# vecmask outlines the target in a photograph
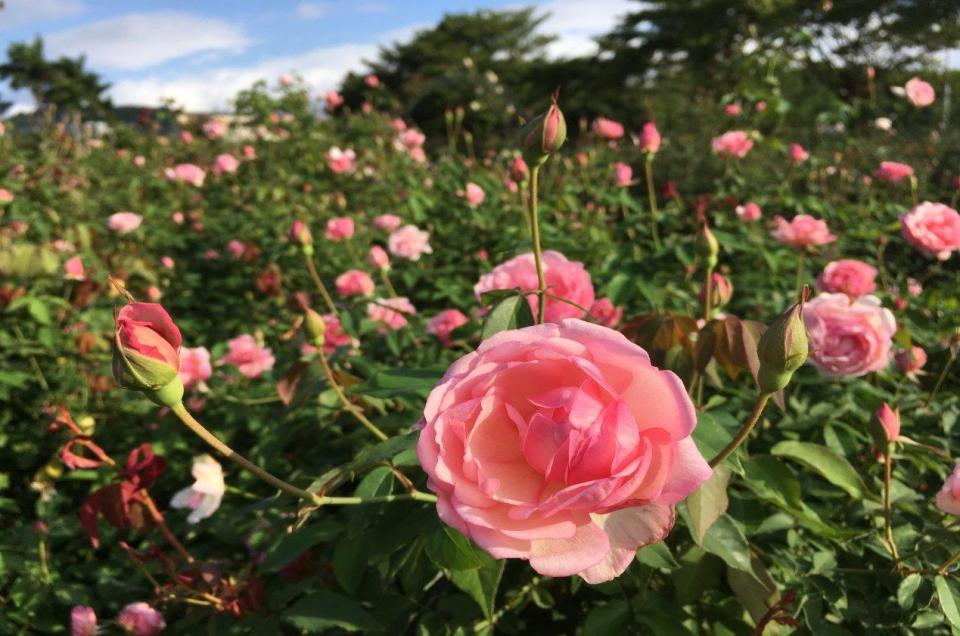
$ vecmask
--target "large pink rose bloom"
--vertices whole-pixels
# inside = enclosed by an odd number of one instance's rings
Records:
[[[135,230],[141,225],[143,217],[133,212],[118,212],[113,214],[108,218],[107,227],[111,230],[119,234],[126,234]]]
[[[957,463],[952,472],[946,480],[942,488],[937,494],[935,499],[937,507],[945,513],[960,517],[960,463]]]
[[[398,257],[414,261],[418,261],[423,253],[432,254],[432,248],[429,243],[429,233],[419,229],[413,225],[409,224],[393,231],[388,238],[388,248],[391,254]]]
[[[128,605],[123,609],[116,619],[117,625],[133,636],[154,636],[162,632],[166,626],[164,619],[160,613],[144,602],[136,602]]]
[[[229,350],[228,354],[221,358],[220,363],[233,365],[237,367],[240,373],[249,378],[257,378],[264,372],[273,368],[275,359],[270,348],[260,347],[252,335],[244,334],[232,339],[228,342]]]
[[[612,580],[628,567],[640,547],[665,539],[674,522],[674,504],[684,499],[712,474],[690,436],[696,424],[695,410],[678,376],[653,366],[646,352],[612,329],[569,318],[558,324],[547,324],[498,333],[452,365],[426,403],[417,453],[428,478],[428,487],[438,495],[437,511],[442,520],[470,538],[496,558],[525,558],[537,572],[549,576],[579,575],[592,584]]]
[[[826,222],[805,214],[798,214],[789,222],[779,215],[774,218],[776,226],[771,235],[780,242],[797,247],[807,247],[821,245],[835,241],[837,237],[829,232]]]
[[[879,299],[869,294],[854,300],[844,294],[823,293],[804,305],[803,318],[810,341],[810,361],[826,376],[858,376],[887,367],[891,359],[892,339],[896,331],[896,321],[890,310],[882,307]]]
[[[219,175],[236,172],[240,163],[238,159],[227,153],[222,153],[215,158],[212,169],[215,174]]]
[[[906,164],[888,161],[882,161],[874,174],[877,178],[883,181],[894,183],[898,183],[914,174],[913,168]]]
[[[960,250],[960,213],[946,205],[938,203],[924,202],[901,217],[901,230],[904,238],[923,253],[934,256],[940,260],[947,260],[954,251]]]
[[[582,263],[568,260],[564,255],[555,251],[549,250],[543,253],[543,267],[548,293],[568,300],[585,309],[589,309],[594,304],[595,294],[590,275],[585,269]],[[530,252],[518,256],[498,266],[488,273],[483,275],[473,288],[479,301],[482,294],[489,291],[519,288],[525,290],[537,289],[538,285],[534,255]],[[558,322],[564,318],[584,318],[585,312],[574,305],[548,297],[545,302],[544,319],[548,322]],[[532,313],[537,311],[537,296],[532,294],[527,297]]]
[[[855,297],[871,293],[876,290],[875,279],[878,273],[877,269],[865,262],[853,259],[843,259],[828,263],[816,281],[817,288],[826,292],[847,294]]]
[[[189,348],[183,347],[180,351],[180,378],[185,388],[188,388],[203,381],[209,379],[212,373],[212,368],[210,360],[210,352],[204,347]]]
[[[925,107],[931,105],[935,100],[935,90],[930,84],[918,77],[914,77],[907,82],[904,87],[906,97],[915,107]]]
[[[712,147],[715,153],[723,157],[728,157],[743,158],[751,149],[754,143],[747,132],[738,130],[736,131],[730,131],[712,140]]]

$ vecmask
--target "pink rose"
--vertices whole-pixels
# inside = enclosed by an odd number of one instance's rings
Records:
[[[204,170],[197,165],[186,163],[178,164],[172,168],[166,168],[164,172],[166,180],[187,183],[200,188],[204,183],[206,174]]]
[[[775,217],[776,228],[771,234],[775,239],[785,244],[800,247],[807,247],[821,245],[835,241],[837,237],[831,234],[825,221],[813,217],[805,214],[798,214],[789,222],[779,215]]]
[[[755,203],[749,202],[745,204],[737,206],[735,210],[736,214],[741,221],[752,222],[759,220],[762,215],[762,209]]]
[[[727,115],[732,117],[737,116],[741,113],[741,107],[739,103],[729,103],[724,108],[724,113]]]
[[[904,350],[897,353],[895,357],[895,361],[897,366],[901,371],[909,376],[915,376],[925,365],[927,361],[927,354],[920,346],[913,346],[908,350]]]
[[[333,111],[335,110],[344,103],[344,99],[341,94],[335,91],[330,91],[325,94],[324,99],[327,111]]]
[[[240,258],[244,253],[246,249],[246,246],[243,242],[236,239],[233,239],[227,243],[226,248],[229,253],[235,258]]]
[[[247,144],[242,147],[242,153],[245,159],[251,160],[256,159],[257,155],[256,149],[253,145]]]
[[[609,298],[606,297],[596,300],[590,308],[589,314],[592,319],[600,324],[611,328],[618,324],[622,318],[623,314],[623,308],[615,306]]]
[[[0,188],[0,203],[9,203],[13,201],[15,197],[12,192],[4,188]]]
[[[141,225],[143,217],[141,215],[131,212],[118,212],[113,214],[108,218],[107,227],[111,230],[119,234],[126,234],[134,231]]]
[[[148,286],[146,293],[148,300],[155,303],[161,299],[163,295],[161,290],[156,286]]]
[[[185,219],[185,215],[180,211],[176,211],[171,214],[171,219],[175,224],[180,225],[184,224]]]
[[[755,108],[756,112],[761,113],[765,112],[767,108],[767,104],[766,102],[761,100],[762,101],[757,102],[755,106]]]
[[[189,144],[194,141],[194,135],[189,131],[181,131],[179,135],[180,138],[184,143]]]
[[[947,260],[954,251],[960,250],[960,213],[944,204],[927,202],[923,202],[901,217],[901,230],[905,239],[924,254],[934,256],[940,260]]]
[[[468,205],[475,208],[483,202],[485,198],[485,192],[480,186],[472,182],[468,182],[465,187],[465,195]]]
[[[141,167],[145,165],[146,161],[145,157],[142,155],[136,155],[133,159],[133,164],[137,167]]]
[[[160,260],[161,265],[167,269],[173,269],[175,266],[175,262],[173,258],[169,256],[163,256]]]
[[[798,164],[806,161],[810,157],[808,152],[802,145],[795,143],[791,143],[789,149],[789,153],[793,162]]]
[[[380,82],[379,78],[375,75],[372,74],[365,77],[364,81],[367,86],[371,88],[377,88],[380,86]]]
[[[743,158],[751,149],[754,143],[747,132],[739,130],[727,132],[720,136],[712,139],[712,147],[715,153],[722,157],[728,157]]]
[[[918,77],[914,77],[907,82],[904,87],[906,97],[915,107],[926,107],[932,104],[935,100],[935,90],[931,85]]]
[[[85,270],[83,262],[79,256],[74,256],[66,261],[64,265],[64,277],[69,280],[81,281],[85,279]]]
[[[218,155],[215,159],[212,168],[214,174],[220,175],[236,172],[240,163],[238,159],[227,153],[223,153]]]
[[[370,248],[368,258],[368,262],[375,267],[381,270],[388,270],[390,267],[389,257],[384,249],[378,245],[375,245]]]
[[[324,351],[328,354],[332,354],[340,347],[354,347],[358,345],[357,341],[344,331],[338,317],[334,314],[323,314],[322,317],[325,325],[324,342]]]
[[[183,347],[180,351],[180,368],[179,372],[181,381],[186,389],[210,378],[212,374],[212,369],[210,359],[210,352],[204,347],[189,348]]]
[[[816,281],[816,285],[819,290],[832,293],[841,293],[855,297],[874,292],[876,288],[875,279],[878,273],[877,269],[865,262],[853,259],[844,259],[828,263]]]
[[[71,619],[70,632],[71,636],[96,636],[97,628],[97,618],[93,608],[86,606],[74,606],[71,611]]]
[[[426,137],[423,133],[415,129],[406,129],[399,136],[399,141],[402,146],[408,150],[413,150],[422,147],[425,142]]]
[[[116,619],[116,624],[134,636],[154,636],[165,630],[166,624],[161,614],[144,602],[136,602],[127,605]]]
[[[510,180],[517,184],[523,183],[526,179],[528,174],[528,167],[523,158],[519,156],[515,156],[509,163],[509,176]]]
[[[213,140],[219,139],[225,135],[228,126],[226,122],[220,119],[211,119],[204,123],[202,128],[205,135],[208,139]]]
[[[393,231],[401,225],[402,220],[399,216],[392,214],[381,214],[374,218],[373,224],[376,228],[387,231]]]
[[[355,230],[355,223],[351,217],[337,217],[327,220],[326,229],[325,235],[328,240],[337,242],[351,238],[354,234]]]
[[[661,137],[659,131],[653,122],[644,123],[638,142],[639,149],[643,152],[655,153],[658,152],[661,144]]]
[[[899,183],[904,179],[910,177],[914,174],[913,168],[906,164],[888,161],[880,162],[880,165],[874,174],[878,179],[892,183]]]
[[[451,332],[470,321],[463,313],[456,309],[448,309],[442,311],[438,314],[429,320],[426,326],[426,332],[435,336],[447,347],[452,345]]]
[[[326,154],[328,166],[331,171],[337,174],[343,174],[353,172],[356,166],[356,157],[355,153],[352,149],[342,150],[338,147],[331,147]]]
[[[810,361],[825,375],[833,377],[840,376],[860,376],[872,371],[884,369],[890,362],[893,335],[896,331],[896,321],[890,310],[882,307],[879,299],[869,294],[853,300],[845,294],[822,293],[803,306],[803,317],[810,343]]]
[[[171,500],[170,507],[177,509],[190,509],[191,511],[187,518],[187,523],[194,524],[211,516],[219,508],[226,489],[222,467],[216,460],[209,455],[202,455],[194,459],[192,466],[192,475],[195,481],[192,485],[177,492]]]
[[[617,162],[614,166],[613,182],[616,187],[628,187],[631,185],[633,176],[633,171],[631,166],[622,162]]]
[[[899,438],[900,430],[900,417],[898,409],[892,409],[885,401],[874,415],[881,425],[887,438],[888,442],[893,442]]]
[[[241,374],[249,378],[256,378],[273,368],[275,359],[270,348],[260,347],[252,335],[243,334],[228,341],[229,353],[219,360],[220,364],[230,364],[236,366]]]
[[[544,319],[548,322],[558,322],[565,318],[583,318],[586,310],[593,306],[595,295],[590,275],[585,269],[582,263],[568,260],[564,255],[555,251],[549,250],[543,253],[543,270],[548,293],[571,301],[583,309],[565,302],[548,297],[545,302]],[[538,287],[534,255],[530,252],[518,256],[500,265],[481,277],[474,287],[476,297],[479,301],[482,294],[488,291],[519,288],[525,291],[534,290]],[[537,296],[531,293],[528,298],[532,313],[537,311]]]
[[[935,500],[937,507],[945,513],[960,517],[960,463],[957,463],[952,472],[946,480],[942,488],[937,494]]]
[[[367,315],[372,320],[382,322],[390,329],[394,330],[402,328],[407,324],[407,320],[406,316],[415,314],[416,310],[407,297],[399,297],[397,298],[383,299],[379,299],[367,305]]]
[[[624,129],[623,125],[615,121],[603,117],[599,117],[592,122],[591,128],[592,132],[599,137],[606,139],[618,139],[624,136]]]
[[[429,243],[429,232],[419,230],[415,225],[407,225],[393,231],[388,238],[388,248],[390,253],[398,257],[418,262],[422,254],[432,254],[432,248]]]
[[[525,558],[538,573],[554,577],[578,575],[590,583],[608,582],[629,567],[639,547],[663,540],[674,525],[674,505],[685,498],[712,474],[690,436],[696,425],[695,409],[677,375],[653,366],[646,352],[613,330],[570,318],[557,324],[547,324],[498,333],[452,365],[426,403],[417,453],[428,478],[428,487],[438,495],[437,512],[443,521],[463,533],[496,558]]]
[[[336,291],[342,296],[352,296],[357,295],[368,296],[372,294],[374,290],[374,283],[369,274],[360,270],[350,270],[338,276],[335,280]]]

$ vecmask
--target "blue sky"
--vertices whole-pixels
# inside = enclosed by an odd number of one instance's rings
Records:
[[[6,0],[6,9],[0,12],[0,52],[12,41],[28,40],[37,35],[44,37],[48,56],[86,54],[89,66],[113,84],[110,94],[116,104],[155,105],[168,96],[192,111],[226,109],[232,96],[258,79],[274,80],[284,73],[299,73],[318,93],[334,87],[345,72],[362,68],[362,59],[375,57],[378,45],[409,38],[417,29],[432,26],[447,12],[534,5],[548,17],[543,31],[560,36],[550,52],[555,58],[592,51],[592,37],[607,32],[630,7],[629,0],[375,0],[163,0]],[[17,112],[33,107],[28,94],[0,87],[0,98],[14,101]]]

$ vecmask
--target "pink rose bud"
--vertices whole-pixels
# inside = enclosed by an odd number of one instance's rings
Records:
[[[903,350],[896,354],[895,359],[897,366],[901,371],[910,376],[915,376],[925,365],[927,361],[927,354],[920,346],[913,346],[908,350]]]
[[[116,619],[116,624],[133,636],[155,636],[161,633],[165,628],[166,624],[161,614],[144,602],[137,602],[127,605]]]
[[[175,263],[174,259],[169,256],[163,256],[160,260],[162,266],[167,269],[172,269],[175,267]]]
[[[289,232],[289,235],[292,242],[302,247],[307,247],[312,245],[313,241],[312,234],[308,226],[302,221],[302,220],[296,219]]]
[[[147,396],[161,404],[168,406],[179,404],[183,394],[183,385],[179,377],[180,360],[179,353],[182,338],[179,330],[163,307],[154,303],[133,302],[123,307],[117,314],[114,343],[113,367],[114,377],[119,385],[129,389],[143,391]]]
[[[736,207],[735,211],[737,216],[741,221],[752,222],[759,220],[762,215],[762,209],[755,203],[750,202]]]
[[[760,101],[756,103],[755,108],[756,112],[761,113],[765,112],[767,108],[767,103],[764,101]]]
[[[97,630],[97,618],[93,608],[86,606],[76,606],[71,609],[70,636],[96,636]]]
[[[382,270],[387,270],[390,266],[390,261],[387,253],[382,247],[375,245],[370,248],[368,258],[368,262],[375,267]]]
[[[550,156],[558,151],[565,141],[567,132],[565,119],[557,104],[556,94],[552,99],[551,105],[546,113],[538,116],[526,124],[521,131],[523,153],[525,161],[529,164],[537,166],[542,165]]]
[[[517,184],[522,183],[526,180],[528,173],[528,168],[526,163],[522,157],[517,156],[511,160],[509,168],[510,179]]]
[[[640,151],[653,154],[659,151],[661,143],[661,136],[655,124],[651,122],[647,122],[643,126],[641,134],[638,143]]]
[[[712,275],[711,289],[712,293],[712,307],[717,308],[726,304],[731,300],[733,292],[733,285],[730,279],[718,273],[714,272]],[[705,285],[700,288],[699,297],[701,304],[705,303],[706,295]]]
[[[900,429],[900,420],[899,409],[892,409],[885,401],[874,415],[881,425],[886,435],[888,442],[893,442],[899,437]]]
[[[468,205],[475,208],[483,202],[485,198],[485,193],[481,186],[471,182],[468,182],[465,187],[465,195]]]
[[[732,117],[737,116],[741,113],[741,107],[739,103],[729,103],[724,108],[724,113],[727,115]]]
[[[791,143],[789,149],[789,153],[793,162],[798,164],[806,161],[809,157],[809,153],[802,145],[795,143]]]
[[[82,261],[79,256],[74,256],[66,261],[64,268],[64,277],[69,280],[81,281],[85,279],[85,269]]]
[[[632,184],[633,170],[631,166],[622,162],[617,162],[614,166],[613,182],[616,187],[628,187]]]
[[[716,238],[705,219],[702,219],[698,232],[695,246],[697,254],[703,262],[706,268],[711,269],[717,265],[719,253],[719,244]]]
[[[594,134],[602,138],[612,140],[621,138],[624,134],[624,129],[623,125],[615,121],[602,117],[598,117],[592,124],[591,129]]]

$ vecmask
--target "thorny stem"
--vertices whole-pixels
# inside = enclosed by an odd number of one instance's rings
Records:
[[[337,309],[330,295],[321,279],[317,271],[311,255],[304,253],[306,263],[308,271],[330,313],[338,316]]]
[[[323,351],[322,346],[317,348],[317,352],[326,377],[330,386],[333,390],[344,408],[349,412],[366,428],[381,441],[387,440],[388,436],[367,418],[360,409],[350,402],[340,387]]]
[[[530,205],[530,210],[529,214],[534,257],[538,281],[538,294],[536,324],[543,324],[545,302],[546,284],[543,270],[540,235],[538,217],[538,186],[539,166],[533,166],[530,171],[530,191],[529,195]]]
[[[758,397],[752,411],[747,420],[734,438],[720,453],[709,462],[711,468],[716,466],[726,459],[730,455],[745,441],[756,424],[759,420],[764,409],[772,394],[770,393],[761,393]]]

